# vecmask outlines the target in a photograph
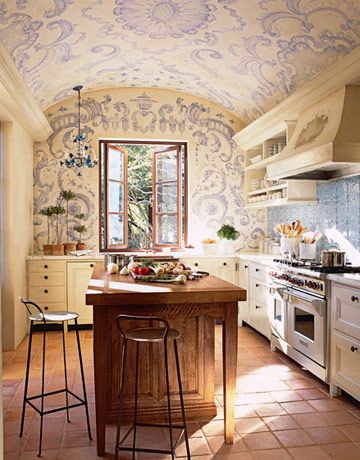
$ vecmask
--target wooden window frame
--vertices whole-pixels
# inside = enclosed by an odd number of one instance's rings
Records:
[[[183,243],[186,248],[188,244],[188,143],[185,141],[164,141],[142,140],[101,139],[99,139],[99,151],[100,153],[99,170],[99,251],[108,253],[121,251],[122,252],[145,252],[145,249],[139,248],[128,248],[128,213],[124,212],[124,244],[109,247],[108,240],[108,189],[107,185],[108,181],[108,144],[135,145],[163,145],[167,147],[177,147],[178,151],[178,189],[178,245],[165,244],[161,245],[156,245],[156,223],[154,213],[156,202],[156,188],[154,188],[154,169],[153,172],[153,232],[152,238],[154,251],[160,251],[164,248],[169,248],[172,250],[180,250],[182,242],[182,225],[184,225],[183,232]],[[101,178],[102,164],[102,148],[104,148],[105,172],[105,182],[106,186],[105,199],[105,210],[102,201],[102,182]],[[126,158],[126,170],[124,170],[124,192],[123,197],[124,211],[127,209],[127,192],[128,186],[127,181],[128,177],[127,172],[127,155]],[[102,249],[102,244],[101,225],[102,221],[101,216],[101,212],[105,212],[104,221],[104,239],[105,247]],[[181,155],[183,155],[184,178],[182,182]],[[182,196],[184,200],[184,205],[182,208]],[[183,187],[183,194],[179,192]],[[184,150],[181,152],[181,146]]]

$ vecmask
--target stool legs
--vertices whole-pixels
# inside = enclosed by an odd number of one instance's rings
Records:
[[[43,326],[43,340],[42,361],[42,375],[41,396],[40,417],[40,429],[39,444],[39,448],[38,457],[42,456],[41,455],[42,445],[43,422],[44,403],[45,381],[45,358],[46,336],[46,323],[44,319]]]
[[[167,341],[165,338],[164,343],[164,352],[165,362],[166,384],[167,395],[168,415],[169,427],[170,443],[170,447],[172,459],[173,460],[175,459],[174,452],[173,438],[172,423],[171,409],[170,394],[169,376],[168,365]]]
[[[62,340],[63,350],[64,370],[64,375],[66,394],[65,392],[66,400],[66,408],[67,418],[67,422],[70,422],[69,415],[69,411],[68,407],[69,403],[68,398],[68,383],[67,374],[66,355],[65,336],[65,327],[63,322],[62,325]]]
[[[27,363],[26,368],[25,385],[24,390],[24,394],[22,410],[21,422],[20,429],[19,437],[22,437],[23,433],[24,423],[26,408],[26,402],[28,386],[29,376],[30,365],[31,355],[32,342],[33,328],[33,321],[31,321],[30,326],[29,342],[28,347]]]
[[[119,403],[119,407],[117,425],[117,429],[115,449],[115,460],[118,460],[118,455],[119,449],[118,451],[120,440],[120,436],[122,420],[123,403],[124,397],[124,381],[126,364],[127,350],[127,339],[125,338],[123,342],[122,353],[122,359],[120,379]],[[137,388],[137,383],[136,386]]]
[[[90,424],[90,420],[89,416],[88,405],[87,395],[85,383],[85,378],[83,364],[81,348],[80,341],[78,326],[77,318],[76,317],[74,321],[75,323],[75,328],[77,343],[79,358],[80,367],[82,382],[83,392],[85,405],[85,409],[87,422],[88,436],[90,440],[92,440]]]
[[[135,400],[134,417],[134,421],[133,446],[133,451],[132,460],[135,460],[136,437],[137,423],[137,417],[138,397],[138,378],[139,358],[139,342],[137,342],[136,345],[136,365],[135,386]]]
[[[180,371],[179,359],[178,352],[177,341],[175,338],[174,343],[175,358],[177,374],[179,391],[180,400],[182,416],[184,429],[184,433],[187,455],[187,459],[189,460],[191,459],[190,454],[188,435],[186,421],[184,404],[183,395],[182,385]]]

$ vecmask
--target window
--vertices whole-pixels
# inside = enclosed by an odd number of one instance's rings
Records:
[[[100,141],[100,251],[132,250],[151,247],[155,249],[166,248],[177,248],[186,245],[187,208],[186,197],[187,147],[186,143],[162,143],[134,141],[105,141]]]

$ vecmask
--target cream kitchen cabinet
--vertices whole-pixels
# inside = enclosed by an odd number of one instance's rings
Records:
[[[330,392],[332,396],[339,395],[341,388],[360,401],[360,285],[346,285],[332,281],[331,289],[331,332],[330,341],[331,345],[330,354]]]
[[[79,259],[68,259],[64,257],[58,260],[44,257],[39,260],[37,257],[35,260],[30,257],[27,263],[27,286],[28,284],[27,294],[28,298],[36,303],[45,311],[54,311],[58,310],[67,311],[74,311],[79,313],[79,318],[78,320],[80,324],[92,324],[92,310],[91,306],[85,306],[85,293],[88,286],[95,263],[103,261],[100,259],[88,259],[79,261]]]
[[[242,288],[247,290],[247,300],[245,301],[239,302],[239,325],[242,325],[243,320],[244,321],[249,324],[249,273],[250,263],[249,261],[240,259],[238,263],[238,280],[237,284]]]
[[[182,261],[192,268],[197,269],[201,271],[205,271],[226,281],[236,284],[238,283],[238,263],[236,257],[215,257],[211,258],[211,255],[209,258],[205,257],[192,258],[182,257],[181,260]]]
[[[94,266],[94,262],[72,262],[67,264],[67,302],[68,310],[79,313],[79,318],[78,320],[80,324],[92,324],[93,318],[92,307],[85,304],[85,293],[89,285]]]

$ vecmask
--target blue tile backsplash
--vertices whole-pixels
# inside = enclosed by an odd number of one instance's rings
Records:
[[[319,251],[334,245],[349,253],[355,254],[354,260],[358,260],[360,256],[360,176],[328,182],[319,182],[317,185],[317,197],[318,203],[315,205],[289,205],[271,208],[268,209],[268,232],[269,236],[275,236],[273,229],[276,224],[284,222],[291,222],[297,218],[301,220],[302,224],[312,230],[321,230],[325,235],[319,243],[318,248]]]

